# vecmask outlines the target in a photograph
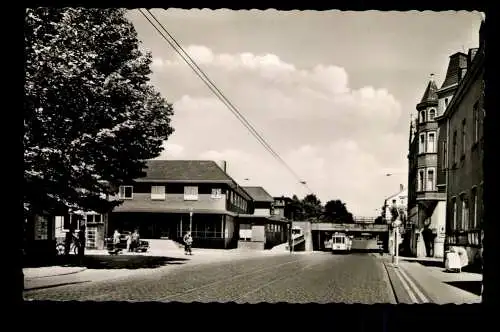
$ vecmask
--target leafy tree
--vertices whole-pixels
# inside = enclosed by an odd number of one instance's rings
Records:
[[[302,202],[296,195],[293,195],[292,200],[292,201],[289,205],[289,209],[291,216],[293,220],[301,221],[304,220],[304,210]]]
[[[330,222],[339,223],[349,223],[353,222],[353,217],[351,213],[347,209],[345,204],[340,200],[329,200],[325,205],[325,209],[324,213],[325,219]]]
[[[117,201],[109,202],[105,196],[115,194],[118,186],[122,183],[141,176],[146,159],[157,157],[162,150],[162,142],[168,138],[173,131],[169,121],[173,113],[172,105],[167,103],[149,82],[151,55],[140,50],[136,32],[133,26],[125,17],[125,9],[55,8],[26,9],[24,33],[25,37],[24,161],[24,191],[25,213],[51,212],[63,207],[104,212],[121,203]]]
[[[321,202],[317,197],[316,195],[312,194],[308,194],[303,198],[302,203],[304,211],[304,219],[307,220],[319,221],[319,219],[321,216],[323,212],[323,208]]]

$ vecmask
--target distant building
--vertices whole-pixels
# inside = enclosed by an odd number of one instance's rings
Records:
[[[399,218],[403,223],[406,219],[406,215],[408,200],[408,190],[404,188],[404,186],[400,184],[400,190],[396,193],[388,197],[384,200],[383,211],[382,213],[384,217],[387,224],[392,224],[392,209],[396,209],[399,214]],[[395,237],[393,228],[390,228],[388,243],[388,249],[390,254],[395,253],[394,248],[394,241]],[[398,243],[400,246],[403,242],[403,236],[398,236]],[[405,225],[401,224],[399,231],[401,232],[405,229]]]
[[[438,184],[439,192],[446,195],[447,205],[446,234],[445,243],[447,248],[452,246],[465,248],[470,262],[480,262],[483,228],[483,167],[484,145],[483,126],[485,110],[484,105],[484,51],[485,47],[483,35],[484,25],[484,20],[480,29],[480,44],[478,49],[470,49],[468,54],[459,53],[450,59],[450,68],[453,62],[459,63],[450,74],[452,78],[448,87],[443,84],[441,100],[445,100],[439,105],[439,156]]]
[[[283,201],[283,216],[274,214],[280,209],[275,209],[275,200],[263,187],[242,187],[250,196],[253,203],[253,213],[249,214],[238,214],[239,234],[239,240],[238,247],[243,247],[251,249],[269,249],[276,245],[283,243],[287,241],[288,227],[288,221],[284,216],[285,198]]]

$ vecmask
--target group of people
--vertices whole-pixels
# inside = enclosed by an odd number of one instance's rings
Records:
[[[131,233],[127,234],[126,239],[126,249],[129,253],[134,251],[139,247],[140,241],[139,231],[136,228],[133,233]],[[114,232],[113,237],[113,242],[115,249],[118,249],[121,240],[121,236],[120,232],[116,229]]]

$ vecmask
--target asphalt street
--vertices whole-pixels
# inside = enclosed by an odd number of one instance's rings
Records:
[[[97,281],[24,292],[25,300],[130,301],[227,302],[248,303],[269,302],[314,303],[394,303],[394,298],[386,272],[381,261],[369,254],[354,253],[343,255],[333,255],[327,251],[308,254],[284,254],[269,256],[250,257],[233,261],[227,260],[209,264],[180,265],[173,267],[166,267],[125,278]]]

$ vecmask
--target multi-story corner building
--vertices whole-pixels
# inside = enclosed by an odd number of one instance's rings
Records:
[[[123,231],[132,231],[138,227],[142,238],[156,239],[165,238],[180,241],[185,233],[191,230],[194,239],[193,246],[199,247],[230,248],[236,248],[239,236],[237,219],[238,214],[248,214],[253,213],[253,203],[249,194],[227,174],[224,163],[220,165],[213,161],[195,160],[148,160],[145,176],[123,186],[119,190],[119,198],[123,200],[123,204],[114,209],[109,216],[108,236],[116,229]]]
[[[417,112],[416,121],[410,125],[410,142],[408,158],[409,162],[408,197],[408,222],[410,226],[406,236],[410,244],[410,250],[413,255],[419,257],[425,256],[442,257],[444,253],[444,243],[446,208],[446,197],[444,193],[438,191],[436,184],[438,156],[437,158],[437,149],[438,125],[436,119],[438,112],[438,89],[432,75],[421,100],[416,107]],[[449,79],[446,79],[444,85],[448,85]]]
[[[465,248],[469,259],[469,263],[475,262],[480,263],[481,259],[480,249],[482,236],[483,214],[483,159],[484,79],[484,20],[480,29],[480,44],[478,49],[470,49],[467,55],[462,53],[452,56],[448,70],[447,79],[438,93],[440,98],[438,119],[439,125],[439,146],[438,183],[439,192],[446,195],[447,203],[446,234],[445,243],[447,247],[455,246]]]

